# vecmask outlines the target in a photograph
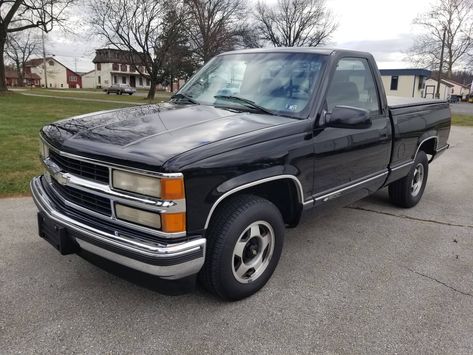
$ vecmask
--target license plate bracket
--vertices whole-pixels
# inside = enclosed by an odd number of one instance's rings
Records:
[[[78,244],[75,240],[70,237],[66,227],[62,226],[58,224],[53,220],[49,218],[43,214],[39,212],[37,215],[38,223],[38,230],[39,236],[47,241],[56,249],[63,255],[72,254],[78,252],[80,248]]]

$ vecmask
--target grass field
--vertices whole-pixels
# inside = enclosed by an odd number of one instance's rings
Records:
[[[85,102],[78,101],[26,96],[16,93],[0,97],[0,197],[20,195],[28,193],[28,186],[29,180],[40,172],[41,168],[38,157],[39,152],[38,133],[40,128],[47,123],[66,117],[97,111],[130,106],[125,104],[109,103]]]
[[[122,107],[130,107],[129,102],[137,102],[146,103],[143,96],[127,96],[107,95],[100,92],[87,93],[75,90],[54,90],[34,89],[33,93],[55,96],[64,96],[64,99],[57,98],[26,96],[19,93],[15,93],[0,97],[0,197],[24,195],[29,193],[28,185],[31,178],[41,172],[41,167],[38,156],[38,133],[40,128],[47,123],[63,118],[86,113]],[[473,116],[453,115],[453,124],[463,126],[473,126]],[[94,98],[107,99],[115,101],[123,101],[123,103],[86,101],[78,101],[67,99],[67,97]],[[162,101],[168,98],[170,94],[160,93],[155,101]]]
[[[108,95],[103,91],[95,89],[86,90],[54,89],[41,89],[30,89],[23,91],[25,94],[29,94],[53,96],[68,98],[72,97],[86,99],[116,101],[147,104],[148,103],[156,103],[164,101],[170,98],[170,94],[166,92],[157,92],[154,100],[150,101],[145,98],[146,93],[141,91],[136,94],[130,95],[120,95],[112,94]]]
[[[473,127],[473,116],[465,115],[461,115],[453,114],[452,117],[452,123],[453,125],[464,126],[468,126]]]

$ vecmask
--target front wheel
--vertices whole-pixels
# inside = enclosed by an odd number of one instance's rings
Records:
[[[399,180],[394,182],[389,185],[389,196],[392,203],[400,207],[409,208],[415,206],[421,199],[427,183],[429,165],[427,156],[425,152],[419,151],[412,167],[407,176]]]
[[[282,251],[284,235],[284,223],[281,215],[277,207],[269,201],[253,195],[242,195],[230,199],[222,204],[217,211],[213,219],[207,235],[208,243],[205,263],[199,275],[199,279],[205,288],[212,293],[226,300],[239,300],[254,294],[265,285],[275,270]]]

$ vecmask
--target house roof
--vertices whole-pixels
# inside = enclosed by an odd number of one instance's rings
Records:
[[[430,77],[432,72],[426,69],[410,68],[412,69],[381,69],[380,72],[382,76],[415,76]]]
[[[445,79],[441,79],[441,84],[443,84],[448,87],[452,87],[454,86],[453,84],[449,82],[444,80]],[[436,82],[436,86],[437,84],[437,80],[438,82],[437,78],[431,77],[430,76],[429,80],[432,80]]]
[[[42,65],[43,65],[44,58],[33,58],[35,59],[31,59],[26,62],[25,61],[25,66],[28,67],[36,67]],[[80,75],[76,72],[72,70],[55,58],[53,57],[46,57],[45,60],[48,61],[52,60],[65,68],[71,72],[79,76]]]
[[[132,51],[121,50],[110,48],[103,48],[101,49],[96,49],[96,54],[93,60],[93,63],[112,63],[131,64],[135,64],[144,63],[140,55],[141,54],[130,52]]]
[[[462,84],[458,82],[451,79],[446,78],[442,78],[442,81],[445,82],[451,83],[451,84],[463,87],[464,88],[470,88],[470,85],[466,84]]]
[[[18,74],[16,71],[16,70],[7,69],[6,71],[5,69],[5,75],[7,79],[18,79]],[[25,73],[24,76],[25,79],[36,80],[40,80],[41,78],[40,76],[34,73],[28,74],[29,73]]]
[[[93,69],[87,72],[85,72],[77,73],[81,76],[82,76],[95,72],[95,69]]]

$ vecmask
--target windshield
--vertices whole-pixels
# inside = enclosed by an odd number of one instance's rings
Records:
[[[240,110],[248,110],[263,113],[269,113],[299,118],[308,117],[309,104],[322,73],[325,62],[325,56],[316,54],[304,53],[244,53],[242,54],[229,54],[217,56],[206,65],[179,91],[180,97],[186,97],[196,103]]]

